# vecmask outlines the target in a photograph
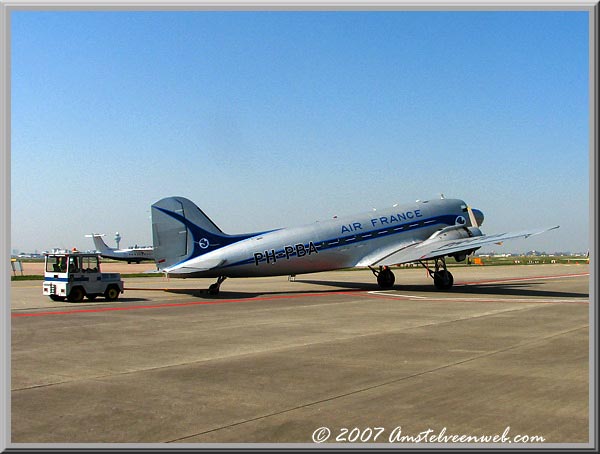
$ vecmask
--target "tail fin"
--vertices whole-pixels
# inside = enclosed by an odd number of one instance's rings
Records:
[[[93,240],[96,249],[101,252],[109,252],[113,250],[103,241],[102,236],[104,236],[104,234],[96,234],[94,233],[90,235],[84,235],[87,237],[91,237]]]
[[[253,235],[228,235],[223,232],[191,201],[183,197],[168,197],[158,201],[151,206],[154,253],[155,262],[160,270],[204,254],[249,237]]]

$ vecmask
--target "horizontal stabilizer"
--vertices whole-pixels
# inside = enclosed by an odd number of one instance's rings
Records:
[[[220,258],[215,259],[203,260],[201,259],[196,262],[195,260],[193,264],[187,265],[180,265],[175,267],[169,268],[165,268],[161,271],[169,273],[178,274],[180,273],[185,274],[192,272],[206,271],[222,265],[227,261]]]

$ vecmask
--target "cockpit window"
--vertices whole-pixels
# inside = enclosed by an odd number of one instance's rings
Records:
[[[46,272],[67,272],[67,258],[64,256],[56,257],[58,256],[48,256],[46,263]]]

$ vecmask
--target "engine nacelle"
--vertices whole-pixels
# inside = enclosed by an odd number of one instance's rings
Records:
[[[432,242],[450,240],[474,237],[483,235],[479,228],[475,227],[468,227],[464,225],[454,225],[435,232],[428,238],[427,242],[431,243]],[[468,250],[459,252],[450,255],[458,262],[464,261],[467,256],[479,248],[475,248]]]
[[[427,242],[431,242],[438,241],[458,239],[473,237],[482,235],[482,232],[476,227],[468,227],[464,225],[453,225],[455,226],[450,226],[435,232],[428,238]]]

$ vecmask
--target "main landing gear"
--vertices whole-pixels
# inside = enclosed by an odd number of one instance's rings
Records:
[[[447,270],[445,257],[439,257],[434,259],[434,267],[433,271],[428,265],[427,262],[419,261],[420,264],[426,269],[428,273],[433,279],[435,288],[438,290],[448,290],[452,288],[454,282],[453,275]],[[373,273],[377,278],[377,283],[381,289],[391,289],[395,282],[395,277],[389,266],[380,266],[379,269],[369,267]]]
[[[380,288],[385,289],[389,289],[393,287],[395,280],[395,276],[391,270],[388,266],[380,266],[378,270],[374,269],[373,267],[369,267],[373,273],[377,277],[377,281]]]
[[[220,285],[228,278],[225,276],[219,276],[216,283],[210,285],[208,291],[209,295],[218,295],[220,290]]]
[[[439,257],[434,259],[435,266],[433,272],[427,265],[427,263],[419,262],[428,272],[433,279],[435,288],[439,290],[449,290],[453,285],[453,276],[447,269],[446,264],[445,257]]]

